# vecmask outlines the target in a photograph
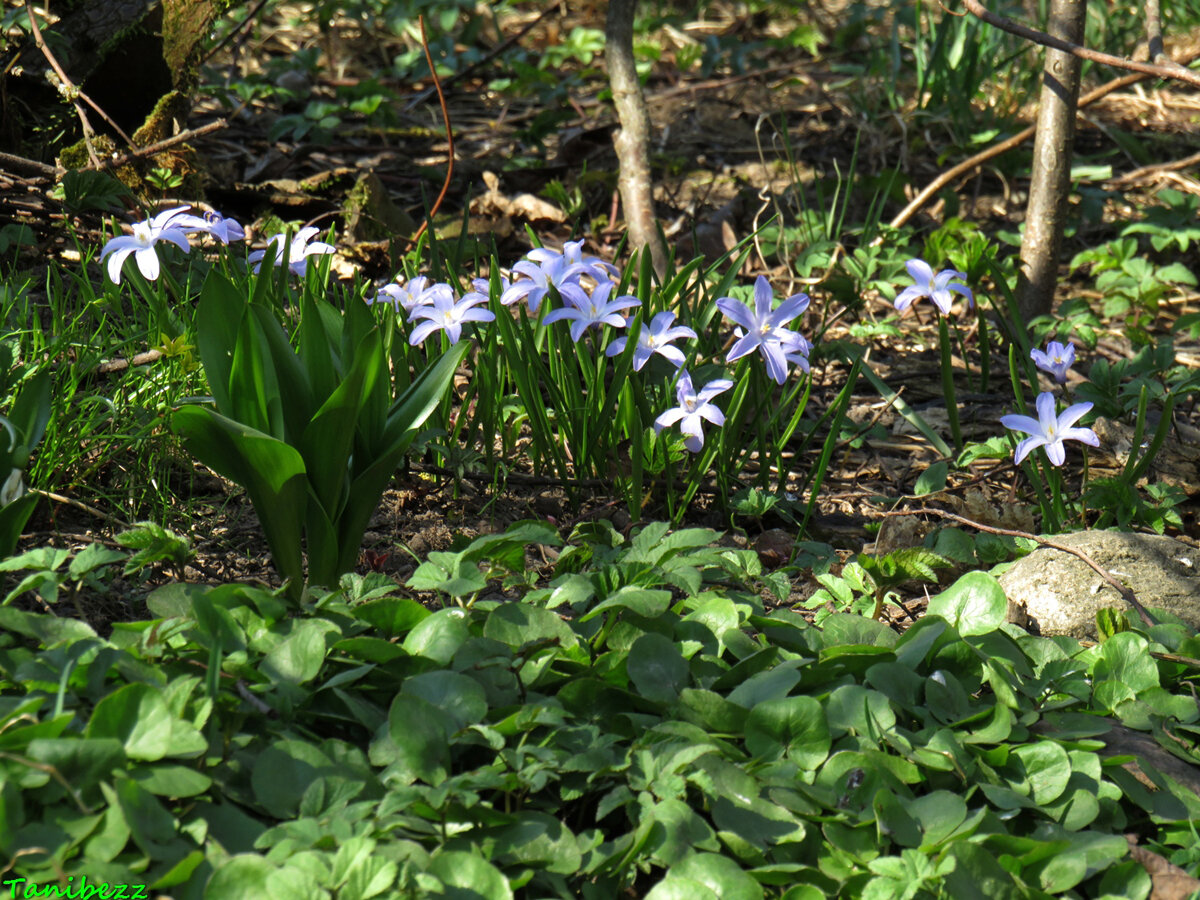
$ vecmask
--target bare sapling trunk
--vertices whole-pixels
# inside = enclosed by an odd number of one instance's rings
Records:
[[[633,57],[633,23],[636,0],[611,0],[607,10],[605,57],[615,107],[620,127],[613,138],[619,165],[619,188],[628,230],[630,250],[650,251],[656,273],[661,277],[665,269],[666,251],[658,230],[654,214],[652,184],[649,161],[649,141],[650,121]]]
[[[1077,101],[1079,93],[1081,60],[1070,53],[1047,47],[1036,127],[1031,183],[1020,255],[1017,295],[1019,312],[1025,320],[1050,313],[1058,275],[1058,264],[1068,204]],[[1077,45],[1082,40],[1087,0],[1051,0],[1047,32],[1053,36]]]

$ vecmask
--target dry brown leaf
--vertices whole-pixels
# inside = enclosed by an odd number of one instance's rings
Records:
[[[782,528],[765,530],[755,541],[754,548],[763,566],[771,571],[789,563],[795,542],[795,536]]]
[[[1137,845],[1135,835],[1126,835],[1130,848],[1130,857],[1144,867],[1152,879],[1152,888],[1149,900],[1188,900],[1200,887],[1200,880],[1191,876],[1183,869],[1171,863],[1160,855]]]
[[[529,193],[522,193],[510,198],[499,189],[499,179],[493,172],[485,171],[482,175],[486,188],[485,193],[473,200],[470,208],[473,213],[483,216],[505,217],[512,216],[524,219],[533,224],[550,222],[561,223],[566,219],[565,213],[556,206]]]

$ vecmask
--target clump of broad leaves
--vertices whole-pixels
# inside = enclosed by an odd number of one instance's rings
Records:
[[[754,552],[721,547],[714,532],[649,525],[627,540],[604,523],[583,525],[564,540],[545,523],[523,523],[428,559],[403,588],[381,575],[346,576],[339,590],[306,595],[300,611],[277,593],[242,585],[168,585],[149,595],[150,621],[117,624],[106,639],[74,618],[0,606],[0,847],[10,876],[34,886],[125,882],[176,898],[611,897],[686,898],[1147,897],[1151,878],[1129,854],[1128,834],[1185,867],[1194,867],[1199,799],[1163,761],[1197,760],[1194,684],[1200,641],[1178,623],[1143,631],[1111,616],[1100,644],[1031,636],[1004,623],[1005,597],[990,573],[972,571],[931,600],[929,614],[901,635],[861,615],[833,614],[818,627],[762,598],[786,591],[786,580],[764,575]],[[1109,748],[1114,730],[1142,735],[1169,751],[1134,759]],[[91,589],[102,590],[105,571],[92,565]]]

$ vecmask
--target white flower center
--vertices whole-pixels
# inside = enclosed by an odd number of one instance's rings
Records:
[[[153,245],[153,237],[149,225],[144,222],[140,222],[133,225],[133,236],[143,248],[147,248]]]

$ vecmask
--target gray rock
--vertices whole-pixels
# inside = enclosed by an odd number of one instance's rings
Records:
[[[1096,638],[1095,615],[1104,606],[1126,610],[1129,606],[1116,590],[1076,556],[1044,546],[1014,564],[998,578],[1009,600],[1009,621],[1043,635],[1067,635],[1079,638]],[[1195,547],[1166,536],[1108,531],[1092,531],[1056,536],[1056,541],[1084,552],[1134,592],[1143,606],[1162,608],[1200,630],[1200,554]]]

